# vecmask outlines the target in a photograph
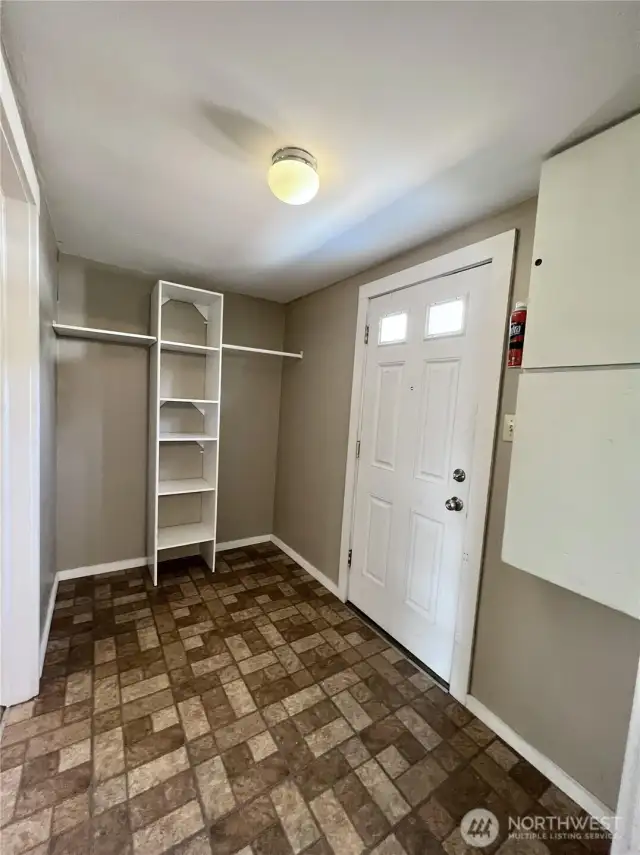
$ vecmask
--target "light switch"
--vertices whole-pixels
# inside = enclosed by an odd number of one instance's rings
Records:
[[[514,437],[515,429],[515,414],[505,414],[504,418],[502,439],[506,442],[512,442]]]

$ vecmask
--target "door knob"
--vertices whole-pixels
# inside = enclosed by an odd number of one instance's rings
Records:
[[[466,474],[464,470],[459,468],[456,468],[453,473],[452,478],[457,482],[462,482],[466,479]]]
[[[445,506],[448,511],[461,511],[464,506],[462,500],[455,496],[450,498],[445,501]]]

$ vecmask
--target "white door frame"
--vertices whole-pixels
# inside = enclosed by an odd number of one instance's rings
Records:
[[[10,202],[25,206],[25,241],[28,246],[28,273],[23,278],[7,277],[4,224],[9,201],[0,196],[0,362],[0,703],[9,706],[37,695],[40,675],[40,415],[39,276],[39,233],[40,189],[4,57],[0,50],[0,140],[7,149],[15,171]]]
[[[611,855],[633,855],[640,851],[640,663],[639,661],[632,707],[616,813],[619,818],[611,850]]]
[[[470,500],[465,549],[469,559],[462,563],[450,687],[451,696],[466,704],[469,683],[491,472],[494,450],[502,375],[504,369],[510,294],[517,232],[512,230],[367,284],[360,287],[357,319],[342,527],[339,572],[339,595],[344,602],[348,597],[348,556],[351,545],[357,478],[356,444],[359,438],[366,355],[365,330],[370,300],[381,295],[481,265],[490,264],[492,272],[490,288],[486,297],[494,302],[491,309],[488,359],[492,369],[488,376],[482,378],[474,441]]]

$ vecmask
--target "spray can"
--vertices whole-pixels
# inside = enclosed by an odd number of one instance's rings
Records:
[[[527,304],[524,302],[517,302],[510,318],[508,361],[508,367],[521,367],[522,361],[527,311]]]

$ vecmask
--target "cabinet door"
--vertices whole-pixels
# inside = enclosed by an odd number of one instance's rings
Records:
[[[521,569],[640,619],[640,368],[539,372],[521,375],[518,396],[516,432],[512,457],[503,548],[503,560]]]
[[[542,169],[535,235],[527,334],[523,365],[528,368],[539,367],[623,364],[640,362],[640,335],[638,331],[640,312],[640,114],[546,161]]]

